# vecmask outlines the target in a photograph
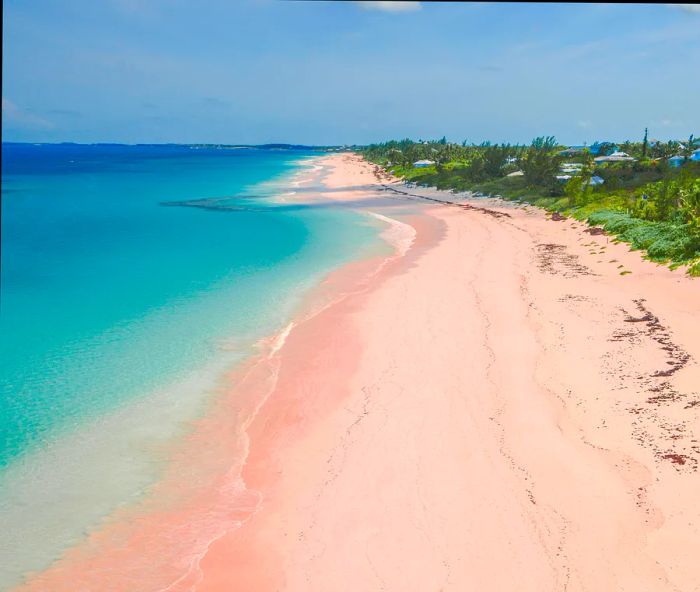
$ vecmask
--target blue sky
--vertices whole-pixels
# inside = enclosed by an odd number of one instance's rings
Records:
[[[275,0],[4,0],[3,141],[290,143],[328,144],[363,143],[398,137],[525,142],[537,135],[552,135],[571,144],[602,139],[640,139],[647,125],[651,137],[663,139],[700,135],[700,12],[688,5],[425,4],[417,3],[311,2]]]

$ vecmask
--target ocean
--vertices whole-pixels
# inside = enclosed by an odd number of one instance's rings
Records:
[[[26,571],[41,569],[118,507],[141,497],[168,461],[162,449],[202,412],[223,373],[254,352],[257,341],[282,330],[306,295],[333,269],[381,249],[378,223],[349,209],[294,203],[295,178],[313,169],[317,151],[179,146],[3,144],[2,175],[2,255],[0,317],[0,531],[0,588],[17,582]]]

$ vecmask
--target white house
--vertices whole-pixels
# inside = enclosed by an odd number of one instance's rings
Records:
[[[565,174],[580,173],[584,165],[580,163],[563,163],[560,168],[560,172]]]
[[[595,158],[594,161],[599,163],[604,162],[632,162],[637,160],[624,152],[617,151],[607,156],[600,156]]]
[[[435,162],[431,160],[423,159],[424,160],[419,160],[413,163],[413,167],[416,168],[423,168],[431,166],[435,164]]]

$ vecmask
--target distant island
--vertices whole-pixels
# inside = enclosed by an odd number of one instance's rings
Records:
[[[119,147],[129,146],[136,147],[155,147],[159,146],[184,147],[195,149],[241,149],[245,148],[252,149],[289,150],[326,151],[338,151],[343,149],[343,147],[334,145],[324,145],[322,146],[280,143],[258,144],[228,144],[206,143],[138,143],[132,144],[113,142],[79,143],[78,142],[36,142],[31,144],[37,146],[45,145],[50,146],[58,145],[65,146],[86,146]],[[25,142],[3,142],[3,145],[17,145],[30,144]]]
[[[193,148],[226,149],[239,149],[243,148],[260,149],[291,150],[317,150],[326,151],[337,150],[339,146],[318,146],[294,144],[276,143],[271,143],[269,144],[254,145],[252,144],[234,144],[230,145],[226,144],[189,144],[187,145]]]

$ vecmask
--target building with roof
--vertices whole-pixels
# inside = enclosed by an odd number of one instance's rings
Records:
[[[560,167],[560,171],[563,173],[572,173],[581,172],[584,165],[581,163],[563,163]]]
[[[435,164],[435,162],[431,160],[425,159],[421,160],[419,160],[413,163],[413,167],[416,168],[423,168],[431,166]]]
[[[596,163],[611,162],[633,162],[637,160],[628,154],[620,151],[616,151],[611,154],[606,156],[599,156],[593,159]]]

